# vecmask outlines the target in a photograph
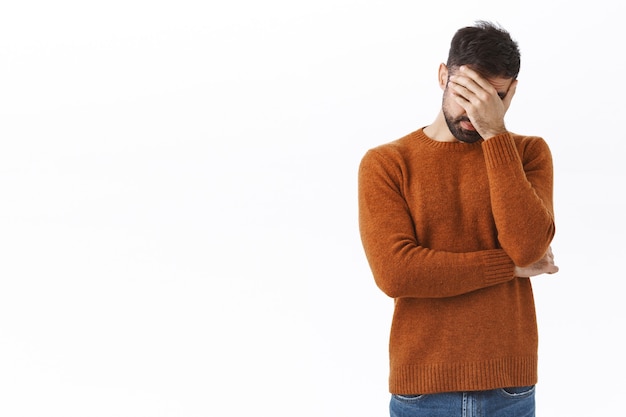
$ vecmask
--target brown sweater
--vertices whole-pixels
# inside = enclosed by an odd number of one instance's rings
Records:
[[[459,142],[437,142],[427,137],[421,129],[398,140],[369,150],[362,159],[359,171],[359,219],[362,241],[376,283],[383,292],[395,299],[390,339],[390,392],[397,394],[421,394],[438,392],[483,390],[511,386],[534,385],[537,380],[537,358],[538,338],[533,296],[530,279],[514,277],[514,265],[527,266],[542,258],[549,246],[555,232],[552,201],[553,173],[551,153],[544,139],[507,133],[471,144]]]

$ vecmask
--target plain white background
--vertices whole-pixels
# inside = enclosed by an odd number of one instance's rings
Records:
[[[0,2],[0,415],[8,417],[273,416],[375,417],[387,415],[387,338],[393,302],[375,287],[361,248],[357,227],[356,172],[361,157],[368,148],[397,138],[433,121],[441,101],[436,75],[455,30],[483,18],[501,23],[519,42],[523,57],[520,82],[506,121],[511,131],[544,136],[553,150],[557,233],[553,246],[560,273],[533,279],[540,327],[540,380],[537,397],[539,417],[618,415],[621,410],[621,377],[624,373],[623,303],[624,205],[624,89],[623,20],[616,2],[515,1],[511,2],[317,1],[216,2],[117,0],[103,2],[59,1]]]

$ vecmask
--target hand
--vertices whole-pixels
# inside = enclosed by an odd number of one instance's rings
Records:
[[[558,272],[559,270],[558,266],[555,265],[554,260],[554,256],[551,247],[549,247],[546,253],[540,260],[530,265],[525,267],[521,267],[515,266],[514,275],[517,277],[530,277],[539,275],[544,273],[551,274]]]
[[[450,86],[455,102],[464,109],[473,126],[483,139],[487,140],[492,137],[505,132],[504,116],[509,107],[517,86],[517,79],[509,83],[507,79],[497,77],[491,80],[486,79],[477,72],[466,66],[462,66],[450,76]],[[509,86],[503,98],[496,88],[505,88]]]

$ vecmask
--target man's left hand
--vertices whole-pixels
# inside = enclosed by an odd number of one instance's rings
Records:
[[[477,72],[466,66],[461,66],[450,78],[449,86],[452,90],[453,96],[457,104],[464,108],[472,124],[478,133],[486,140],[492,137],[505,132],[504,116],[509,107],[517,86],[517,80],[512,81],[504,97],[500,97],[497,90],[489,81]]]

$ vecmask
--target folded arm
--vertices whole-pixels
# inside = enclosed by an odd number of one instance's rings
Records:
[[[437,298],[454,296],[514,279],[514,263],[503,249],[493,249],[463,253],[457,253],[431,249],[421,246],[418,240],[409,208],[402,194],[400,181],[402,168],[394,165],[382,163],[382,156],[370,151],[363,159],[359,171],[359,223],[364,249],[376,282],[380,289],[391,297]]]

